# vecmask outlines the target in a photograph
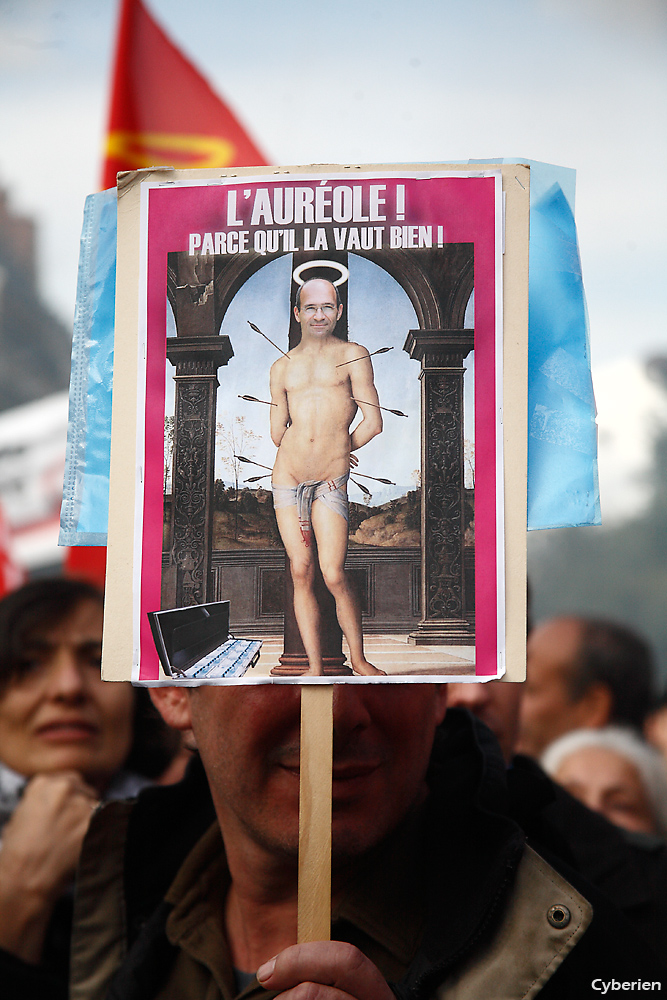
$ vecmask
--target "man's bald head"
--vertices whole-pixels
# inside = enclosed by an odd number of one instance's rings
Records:
[[[333,291],[336,301],[336,306],[340,307],[342,302],[338,287],[327,279],[314,277],[305,280],[302,284],[298,286],[295,298],[295,306],[298,311],[300,309],[301,297],[303,290],[313,282],[321,282],[329,286]]]
[[[576,728],[596,728],[612,723],[640,727],[652,701],[653,668],[650,650],[645,642],[631,630],[611,622],[569,616],[552,619],[533,628],[528,640],[527,680],[521,708],[519,750],[532,756],[538,756],[548,744],[564,733]]]

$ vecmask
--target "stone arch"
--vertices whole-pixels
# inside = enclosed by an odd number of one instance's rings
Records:
[[[349,251],[374,262],[394,278],[407,294],[415,310],[420,329],[462,329],[467,304],[474,285],[473,244],[447,244],[442,249]],[[215,329],[209,329],[209,335],[217,333],[231,301],[248,279],[275,257],[252,252],[236,256],[190,257],[185,253],[169,254],[167,292],[176,316],[179,293],[187,286],[189,297],[207,295],[207,289],[214,292]],[[332,256],[325,252],[321,256]]]

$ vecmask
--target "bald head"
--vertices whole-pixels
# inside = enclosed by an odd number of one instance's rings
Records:
[[[301,297],[303,290],[307,288],[312,282],[321,282],[323,286],[328,286],[336,301],[336,307],[342,306],[342,302],[339,291],[337,286],[327,279],[319,278],[310,278],[305,280],[302,284],[297,287],[295,299],[295,306],[298,311],[301,305]]]
[[[602,727],[612,722],[639,727],[651,701],[652,669],[650,652],[646,644],[630,630],[614,623],[570,616],[551,619],[531,630],[527,646],[527,676],[520,717],[519,751],[536,757],[556,738],[573,729]]]

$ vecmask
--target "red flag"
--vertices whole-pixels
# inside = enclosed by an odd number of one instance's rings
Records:
[[[266,160],[234,115],[213,91],[205,79],[170,40],[149,13],[141,0],[122,0],[113,81],[107,145],[102,184],[104,189],[116,186],[116,176],[119,171],[161,165],[190,168],[263,165]],[[72,547],[65,556],[65,574],[82,577],[104,587],[107,548]]]
[[[262,165],[267,159],[254,144],[236,118],[217,96],[203,77],[175,46],[149,14],[141,0],[122,0],[113,85],[103,188],[116,186],[116,175],[118,171],[161,165],[190,168]]]
[[[105,546],[74,546],[67,549],[63,569],[65,576],[70,578],[84,580],[96,586],[103,591],[105,587],[106,569],[106,554],[107,550]]]
[[[22,568],[16,563],[13,552],[11,531],[3,515],[2,507],[0,505],[0,598],[26,581],[26,575]]]

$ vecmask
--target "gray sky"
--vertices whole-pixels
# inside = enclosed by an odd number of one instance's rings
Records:
[[[182,0],[145,0],[157,19],[239,116],[272,163],[432,161],[518,155],[577,168],[577,221],[590,320],[594,371],[623,359],[667,351],[667,216],[662,164],[667,161],[665,98],[667,94],[667,7],[662,0],[417,0],[339,0],[335,7],[312,0],[197,0],[197,18]],[[41,285],[47,301],[68,324],[73,314],[81,217],[85,195],[98,187],[118,8],[115,0],[0,0],[0,185],[8,190],[14,209],[34,215],[39,222]]]

